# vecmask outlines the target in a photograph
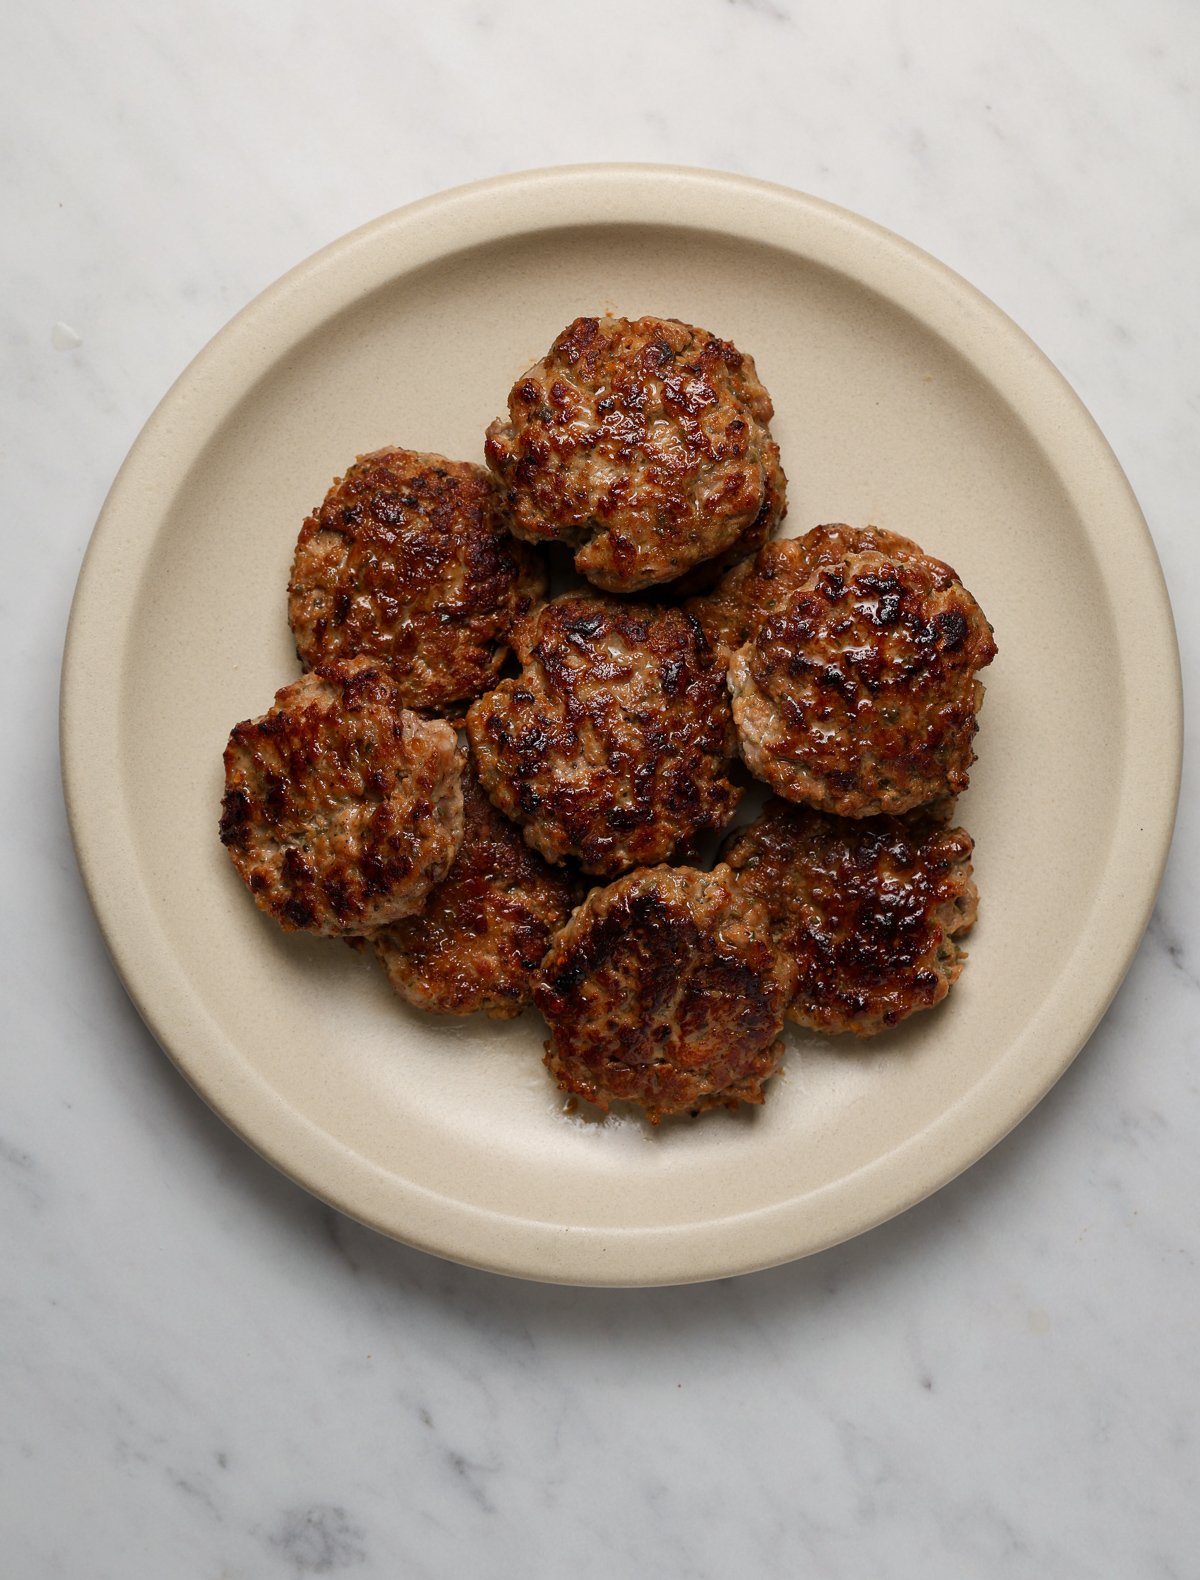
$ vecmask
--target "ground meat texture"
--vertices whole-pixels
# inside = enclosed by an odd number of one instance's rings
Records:
[[[545,1061],[561,1089],[607,1109],[614,1100],[637,1104],[654,1124],[667,1115],[763,1101],[765,1081],[777,1070],[784,1048],[778,1038],[791,992],[792,974],[770,939],[766,907],[738,891],[728,866],[718,866],[711,872],[661,866],[636,872],[590,895],[555,939],[540,972],[534,1000],[551,1026]]]
[[[877,551],[908,558],[924,557],[918,545],[899,535],[874,527],[859,530],[844,524],[825,524],[799,537],[765,544],[758,553],[733,564],[709,595],[693,599],[686,607],[697,617],[720,662],[727,666],[735,651],[747,642],[758,619],[785,606],[791,594],[807,586],[820,567],[840,564],[854,553]]]
[[[971,870],[972,840],[962,828],[948,828],[921,817],[844,820],[772,798],[758,821],[732,835],[722,853],[744,894],[765,904],[775,942],[796,967],[796,983],[788,1017],[813,1030],[870,1037],[941,1001],[960,974],[966,956],[956,941],[976,920],[978,897]]]
[[[752,636],[730,661],[728,677],[742,754],[750,771],[786,797],[841,816],[894,815],[962,792],[967,786],[983,688],[974,675],[996,655],[991,628],[979,607],[949,567],[931,559],[867,551],[818,570],[810,584],[783,597],[754,622]]]
[[[516,1016],[531,999],[534,975],[547,950],[552,935],[565,924],[572,908],[572,884],[562,869],[554,869],[526,845],[518,828],[492,807],[469,767],[464,777],[464,836],[449,876],[431,892],[422,912],[375,933],[373,944],[394,989],[413,1006],[434,1013],[465,1014],[481,1011],[499,1019]]]
[[[722,580],[732,567],[750,561],[779,526],[787,513],[786,501],[776,490],[773,481],[768,487],[763,506],[758,515],[726,551],[693,567],[681,576],[657,588],[654,596],[668,600],[696,598],[697,603],[703,602],[697,595],[706,593]]]
[[[499,810],[524,826],[526,840],[552,863],[574,856],[588,873],[606,876],[665,859],[681,844],[724,825],[742,794],[728,776],[737,752],[728,697],[698,623],[680,609],[656,609],[592,595],[569,594],[548,604],[515,636],[524,671],[472,705],[466,725],[483,787]]]
[[[393,448],[359,457],[300,530],[288,592],[289,618],[301,660],[310,666],[361,653],[387,664],[406,707],[440,713],[481,694],[495,681],[506,658],[511,626],[545,596],[545,576],[537,551],[515,540],[500,523],[491,476],[481,467]]]
[[[546,358],[517,381],[509,397],[509,421],[496,420],[488,430],[485,455],[500,484],[513,532],[532,541],[555,540],[574,546],[576,570],[607,591],[628,593],[673,580],[694,566],[724,554],[748,534],[763,542],[785,509],[786,482],[768,426],[774,409],[749,356],[704,330],[670,319],[578,318],[556,339]]]
[[[225,787],[219,835],[258,905],[285,928],[329,936],[363,933],[419,910],[431,888],[447,875],[463,833],[461,758],[454,729],[442,721],[426,721],[401,706],[395,681],[372,660],[361,658],[327,664],[280,690],[266,715],[234,726],[225,753]]]

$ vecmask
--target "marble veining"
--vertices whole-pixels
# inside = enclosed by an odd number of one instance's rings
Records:
[[[1145,508],[1176,606],[1187,680],[1197,675],[1200,360],[1199,9],[1187,1],[815,6],[796,0],[612,0],[603,9],[454,0],[436,6],[280,4],[178,10],[127,0],[114,10],[52,0],[6,16],[3,170],[3,519],[5,959],[0,1164],[6,1251],[0,1301],[0,1523],[4,1572],[21,1580],[449,1576],[765,1576],[1193,1580],[1200,1537],[1195,1319],[1200,1283],[1196,762],[1189,749],[1179,831],[1154,920],[1125,983],[1081,1060],[1006,1143],[940,1195],[864,1238],[803,1263],[731,1282],[637,1293],[528,1285],[445,1264],[382,1240],[292,1187],[227,1131],[180,1081],[129,1005],[98,938],[69,846],[58,781],[55,710],[61,642],[79,561],[108,484],[142,423],[177,372],[238,307],[302,256],[373,215],[452,184],[522,166],[600,159],[661,160],[724,167],[809,189],[885,223],[955,266],[1008,310],[1071,378],[1114,446]]]

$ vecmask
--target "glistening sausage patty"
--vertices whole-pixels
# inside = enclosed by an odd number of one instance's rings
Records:
[[[654,596],[665,601],[692,600],[698,605],[705,600],[699,595],[710,594],[734,567],[750,562],[780,525],[787,512],[786,500],[776,492],[776,483],[772,479],[759,515],[726,550],[712,558],[695,565],[678,577],[657,587]]]
[[[607,1109],[614,1100],[638,1104],[653,1124],[670,1114],[763,1101],[763,1085],[778,1067],[784,1045],[778,1039],[791,989],[790,971],[771,941],[766,908],[738,891],[728,866],[709,872],[661,866],[632,873],[606,888],[594,890],[554,940],[539,975],[534,999],[552,1029],[545,1061],[560,1088]]]
[[[484,468],[390,447],[358,458],[300,529],[288,592],[289,618],[301,659],[308,667],[361,653],[387,664],[405,706],[436,713],[479,695],[494,683],[507,656],[510,630],[545,595],[545,576],[536,550],[510,536],[497,517],[494,484]]]
[[[874,550],[903,557],[923,557],[921,549],[911,540],[879,528],[856,529],[844,524],[820,525],[801,536],[768,543],[732,566],[708,595],[695,598],[686,605],[701,624],[719,662],[727,666],[733,654],[749,639],[757,621],[785,605],[791,594],[808,584],[822,565],[839,565],[853,554]]]
[[[286,929],[331,935],[363,933],[420,909],[430,889],[447,875],[463,833],[461,762],[455,731],[445,722],[424,720],[401,706],[395,682],[371,659],[359,658],[328,664],[281,689],[265,716],[235,725],[225,752],[225,787],[219,836],[257,903]]]
[[[721,852],[743,893],[767,906],[772,934],[782,953],[796,965],[796,981],[788,1017],[819,1032],[852,1032],[862,1038],[890,1029],[914,1012],[941,1002],[960,974],[965,956],[957,941],[975,922],[979,898],[972,876],[972,839],[962,828],[947,828],[924,817],[845,820],[772,798],[757,821],[733,834]]]
[[[520,677],[506,681],[470,708],[466,724],[482,785],[499,810],[524,826],[527,841],[553,863],[573,855],[589,873],[610,877],[630,867],[661,861],[697,835],[723,827],[742,794],[728,777],[736,749],[725,683],[696,621],[681,610],[628,604],[596,595],[568,594],[543,607],[513,638],[524,665]]]
[[[741,539],[749,546],[766,538],[785,509],[786,482],[768,425],[774,410],[750,357],[706,331],[673,319],[578,318],[557,337],[545,359],[520,378],[509,395],[507,422],[497,419],[488,430],[484,455],[500,483],[513,532],[532,541],[555,540],[574,546],[576,570],[607,591],[629,593],[677,578],[689,568],[723,554]]]
[[[728,679],[742,754],[750,771],[786,797],[840,816],[895,814],[958,794],[967,787],[983,687],[974,677],[996,654],[991,628],[975,600],[947,565],[927,557],[875,550],[852,554],[839,564],[823,564],[806,585],[782,590],[729,663]]]
[[[375,933],[372,942],[394,989],[414,1007],[438,1013],[465,1014],[480,1011],[497,1018],[515,1017],[531,999],[534,976],[554,934],[566,921],[572,907],[572,884],[562,870],[552,868],[523,841],[520,830],[492,806],[469,766],[464,776],[464,835],[458,854],[446,878],[432,890],[422,911]]]

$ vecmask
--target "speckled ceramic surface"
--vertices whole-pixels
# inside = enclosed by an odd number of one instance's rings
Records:
[[[71,824],[92,898],[129,992],[180,1070],[247,1141],[305,1186],[377,1229],[447,1257],[525,1276],[579,1283],[665,1283],[721,1276],[793,1258],[862,1231],[935,1190],[981,1155],[1032,1107],[1077,1053],[1120,981],[1148,918],[1172,827],[1181,734],[1177,652],[1159,569],[1136,503],[1106,443],[1061,377],[999,310],[931,258],[861,219],[787,190],[691,169],[593,167],[534,173],[458,190],[378,220],[301,265],[242,312],[181,377],[144,430],[113,487],[80,577],[65,662],[61,726]],[[284,935],[251,905],[216,838],[223,746],[231,723],[259,712],[296,672],[283,595],[298,524],[355,453],[392,442],[474,460],[513,379],[577,312],[674,315],[707,326],[753,354],[772,397],[790,490],[790,533],[830,520],[878,524],[911,536],[956,567],[992,619],[1001,653],[989,672],[974,776],[957,818],[974,834],[982,911],[964,976],[944,1006],[867,1045],[796,1034],[765,1109],[661,1127],[569,1117],[540,1063],[542,1022],[439,1021],[407,1010],[368,961],[341,947]]]

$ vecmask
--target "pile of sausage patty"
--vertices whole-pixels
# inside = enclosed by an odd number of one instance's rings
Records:
[[[534,1004],[549,1025],[544,1064],[572,1102],[631,1105],[650,1120],[760,1102],[783,1057],[785,1019],[813,1031],[871,1037],[940,1002],[959,976],[978,904],[970,836],[954,823],[955,798],[967,788],[985,668],[996,654],[991,627],[954,570],[893,530],[833,524],[779,540],[788,500],[770,399],[751,358],[728,341],[678,319],[577,318],[517,382],[483,443],[486,466],[393,447],[358,456],[301,525],[288,587],[288,614],[303,674],[280,689],[265,714],[235,725],[227,744],[220,836],[257,905],[286,929],[368,945],[398,995],[423,1012],[513,1017]],[[551,598],[546,545],[569,548],[576,579]],[[736,807],[755,779],[775,793],[756,818],[732,829]]]

